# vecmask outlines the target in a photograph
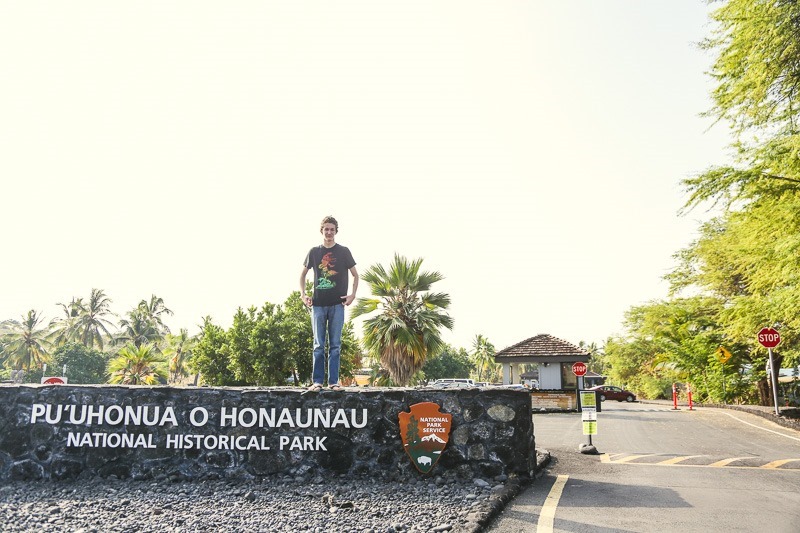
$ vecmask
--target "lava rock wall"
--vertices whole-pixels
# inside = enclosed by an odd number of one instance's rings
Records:
[[[498,388],[444,390],[425,388],[368,388],[304,393],[295,388],[199,388],[57,385],[53,386],[0,386],[0,480],[61,480],[96,476],[139,479],[197,480],[227,478],[250,479],[274,475],[298,477],[341,475],[366,475],[395,480],[429,476],[462,477],[530,476],[536,466],[530,396],[526,391]],[[453,415],[449,441],[428,475],[417,470],[404,450],[398,414],[423,401],[439,404],[441,413]]]

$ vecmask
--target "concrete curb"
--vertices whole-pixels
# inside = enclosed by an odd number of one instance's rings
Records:
[[[533,478],[522,479],[518,478],[509,481],[504,489],[497,494],[493,496],[490,502],[490,509],[482,515],[474,522],[468,523],[463,530],[470,533],[480,533],[496,519],[513,499],[542,475],[544,470],[551,463],[551,454],[548,450],[536,449],[536,465]]]
[[[764,418],[784,427],[800,431],[800,418],[787,417],[786,415],[776,416],[774,412],[774,407],[771,407],[767,410],[761,406],[736,405],[722,404],[701,404],[704,407],[727,409],[750,413]],[[782,412],[791,411],[793,414],[798,409],[785,408]]]

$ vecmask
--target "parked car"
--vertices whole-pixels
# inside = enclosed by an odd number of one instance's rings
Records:
[[[607,400],[605,399],[631,402],[636,401],[636,395],[629,391],[618,387],[606,385],[598,385],[587,390],[599,391],[599,396],[601,402]]]
[[[456,383],[457,384],[463,384],[467,386],[475,386],[474,380],[467,378],[441,378],[443,379],[438,379],[434,382],[434,386],[439,386]]]
[[[459,381],[439,382],[438,381],[429,386],[434,388],[441,389],[448,389],[471,388],[475,387],[477,386],[468,383]]]

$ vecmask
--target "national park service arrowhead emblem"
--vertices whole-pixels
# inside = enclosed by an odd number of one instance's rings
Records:
[[[410,406],[410,412],[399,412],[399,423],[403,445],[405,450],[415,467],[422,473],[429,473],[438,461],[449,440],[452,418],[452,414],[440,413],[440,406],[431,402],[423,402]]]

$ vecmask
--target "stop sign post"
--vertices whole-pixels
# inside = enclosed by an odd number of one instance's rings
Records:
[[[579,407],[581,407],[580,396],[580,392],[583,388],[583,381],[582,377],[586,374],[587,370],[586,364],[582,362],[575,362],[572,366],[572,371],[574,375],[578,377],[577,391],[577,399]]]
[[[582,377],[586,374],[587,370],[586,364],[582,362],[575,362],[572,366],[572,371],[574,375],[578,377],[577,391],[578,393],[578,405],[580,405],[580,390],[583,389],[583,381]]]
[[[572,371],[574,375],[578,377],[577,395],[578,405],[582,415],[582,419],[584,435],[588,435],[589,440],[588,444],[583,444],[579,445],[579,452],[586,454],[597,454],[596,449],[592,443],[592,435],[597,433],[596,402],[596,393],[593,391],[582,391],[583,387],[583,377],[587,372],[587,365],[579,361],[572,364]],[[591,396],[591,402],[584,402],[581,395],[588,392]]]
[[[770,382],[772,386],[775,409],[776,416],[780,416],[778,407],[777,388],[777,372],[774,366],[774,361],[772,352],[772,348],[776,347],[781,341],[779,332],[773,328],[769,327],[765,327],[758,332],[757,339],[760,344],[768,349],[769,359],[769,372]]]

